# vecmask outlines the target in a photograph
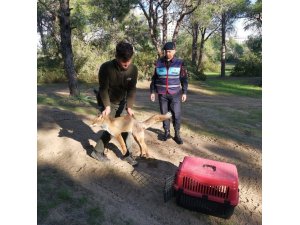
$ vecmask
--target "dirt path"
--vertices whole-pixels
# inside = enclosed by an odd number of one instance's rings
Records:
[[[147,160],[139,160],[139,165],[136,169],[120,159],[120,153],[117,149],[118,145],[113,139],[106,154],[111,162],[103,164],[95,160],[88,155],[99,135],[99,131],[88,126],[89,122],[93,115],[82,116],[73,112],[52,107],[38,105],[38,171],[43,171],[48,176],[49,169],[57,171],[73,183],[74,194],[79,193],[88,196],[100,206],[104,208],[104,214],[101,224],[169,225],[180,224],[184,225],[230,224],[244,225],[261,224],[262,214],[261,175],[261,142],[253,144],[255,140],[247,142],[241,142],[233,139],[215,138],[197,133],[192,130],[184,129],[182,133],[184,144],[180,147],[171,139],[165,142],[157,139],[162,133],[161,124],[157,124],[146,131],[146,142],[149,148],[149,152],[152,158]],[[174,174],[179,164],[186,155],[200,157],[232,163],[237,166],[239,175],[240,201],[232,217],[228,220],[206,215],[188,210],[177,206],[174,200],[164,203],[162,192],[164,178]],[[235,98],[228,96],[210,96],[203,93],[195,87],[191,87],[191,94],[189,94],[187,108],[200,101],[206,104],[218,104],[222,107],[261,107],[261,100],[249,98]],[[147,87],[147,83],[142,83],[139,87],[135,109],[137,118],[141,120],[148,117],[153,113],[158,111],[158,102],[150,103],[148,90],[142,88]],[[53,224],[53,220],[60,224],[89,224],[80,219],[80,215],[74,215],[70,216],[67,210],[52,209],[48,217],[42,220],[38,224]],[[38,94],[46,95],[53,94],[67,97],[68,92],[67,88],[53,87],[38,87]],[[184,116],[183,121],[192,121],[196,124],[201,124],[197,117],[192,118],[193,113],[188,113]],[[137,155],[138,146],[134,143],[134,150]],[[87,93],[92,96],[90,89]],[[72,223],[70,217],[76,222]]]

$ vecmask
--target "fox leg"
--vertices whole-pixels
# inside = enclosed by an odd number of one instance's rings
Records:
[[[144,131],[141,132],[137,133],[135,133],[133,134],[134,138],[138,144],[140,148],[140,155],[141,157],[145,157],[147,158],[149,157],[148,150],[147,146],[144,140]]]
[[[149,158],[149,155],[147,146],[145,142],[144,143],[144,139],[142,139],[140,145],[142,146],[141,150],[142,154],[142,157]]]
[[[115,136],[116,139],[119,143],[121,147],[121,151],[124,156],[127,152],[126,144],[125,143],[122,136],[121,135],[120,133],[119,135]]]

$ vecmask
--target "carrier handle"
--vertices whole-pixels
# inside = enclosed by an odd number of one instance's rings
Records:
[[[216,166],[211,165],[207,164],[204,164],[203,167],[211,167],[215,173],[216,170]]]

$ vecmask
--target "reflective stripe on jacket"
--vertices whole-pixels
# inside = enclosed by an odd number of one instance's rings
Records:
[[[183,61],[180,59],[174,57],[170,62],[169,68],[168,66],[167,68],[166,62],[164,58],[158,60],[156,64],[155,72],[153,81],[155,86],[156,92],[159,94],[164,94],[168,93],[171,94],[175,94],[179,92],[180,90],[181,80],[181,72]]]

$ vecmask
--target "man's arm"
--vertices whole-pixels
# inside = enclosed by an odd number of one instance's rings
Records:
[[[105,108],[105,109],[102,113],[102,114],[107,115],[110,113],[110,101],[108,92],[109,88],[109,80],[108,75],[105,64],[104,64],[100,67],[98,75],[99,85],[99,94],[101,98],[103,104]]]
[[[155,65],[154,73],[151,79],[150,88],[150,97],[151,101],[155,101],[155,96],[156,88],[155,83],[157,76],[156,71],[156,67]]]
[[[151,101],[153,101],[154,103],[155,99],[155,72],[154,75],[152,77],[150,87],[150,97]]]
[[[182,102],[185,102],[187,98],[188,81],[188,75],[187,70],[184,64],[184,62],[182,62],[180,74],[180,80],[182,88]]]
[[[127,89],[127,108],[133,109],[131,108],[133,108],[134,100],[135,102],[136,92],[136,88],[138,73],[137,67],[134,66],[132,77],[132,78],[128,84]]]
[[[187,70],[184,64],[184,62],[182,62],[180,73],[180,80],[182,88],[182,93],[186,95],[187,94],[188,84],[188,75]]]
[[[156,88],[155,83],[157,77],[156,72],[156,67],[153,75],[151,79],[150,88],[150,93],[155,93],[156,92]]]

